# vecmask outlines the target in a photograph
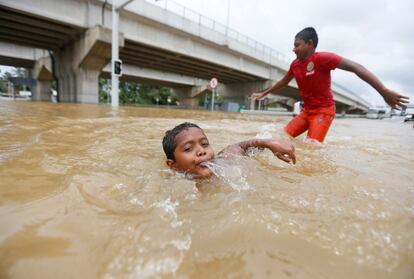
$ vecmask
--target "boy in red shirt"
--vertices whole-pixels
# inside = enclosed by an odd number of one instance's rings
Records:
[[[396,109],[404,108],[408,102],[408,97],[399,94],[385,87],[378,78],[364,67],[357,63],[333,53],[327,52],[315,52],[318,42],[318,37],[316,31],[313,27],[308,27],[299,32],[295,37],[294,46],[293,50],[297,57],[291,64],[288,72],[283,78],[270,88],[260,93],[251,94],[253,99],[259,99],[288,85],[292,78],[295,78],[302,98],[304,102],[304,110],[286,125],[285,130],[290,136],[295,137],[308,130],[308,138],[323,142],[335,115],[335,103],[331,89],[331,78],[330,71],[336,68],[352,72],[372,86],[383,97],[387,104]]]

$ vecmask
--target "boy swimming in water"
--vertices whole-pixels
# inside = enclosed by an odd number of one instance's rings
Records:
[[[166,132],[163,141],[163,148],[167,158],[166,163],[171,169],[188,174],[195,178],[207,178],[211,176],[212,172],[208,167],[208,162],[214,159],[214,152],[204,132],[200,127],[193,123],[185,122]],[[278,141],[270,139],[251,139],[227,147],[218,153],[218,158],[228,158],[234,155],[246,155],[249,148],[266,148],[272,151],[279,159],[289,163],[296,164],[296,158],[294,152],[294,148],[292,144],[286,141]]]

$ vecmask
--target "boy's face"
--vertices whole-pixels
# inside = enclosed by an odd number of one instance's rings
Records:
[[[177,145],[174,153],[175,160],[167,159],[166,163],[172,169],[194,175],[197,178],[206,178],[212,175],[212,171],[204,164],[208,161],[214,158],[214,152],[209,143],[207,138],[201,129],[193,127],[191,127],[180,132],[175,139]]]
[[[303,60],[309,57],[310,54],[314,52],[314,49],[312,41],[305,42],[304,40],[299,38],[295,38],[293,51],[296,55],[299,60]]]

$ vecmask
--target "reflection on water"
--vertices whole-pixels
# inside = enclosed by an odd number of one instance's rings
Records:
[[[290,118],[281,118],[195,111],[134,108],[121,108],[116,112],[105,106],[14,102],[2,101],[0,109],[0,278],[44,278],[362,278],[414,278],[414,128],[397,120],[336,119],[324,147],[295,139],[298,163],[294,166],[283,163],[267,151],[252,150],[250,156],[210,164],[217,177],[205,182],[199,190],[194,182],[166,168],[161,143],[165,131],[184,121],[193,121],[204,129],[217,153],[227,145],[253,137],[285,137],[279,131]]]

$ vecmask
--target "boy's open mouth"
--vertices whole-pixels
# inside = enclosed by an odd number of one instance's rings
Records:
[[[203,160],[205,161],[202,161],[198,163],[197,162],[197,166],[204,168],[207,168],[208,166],[208,160]]]

